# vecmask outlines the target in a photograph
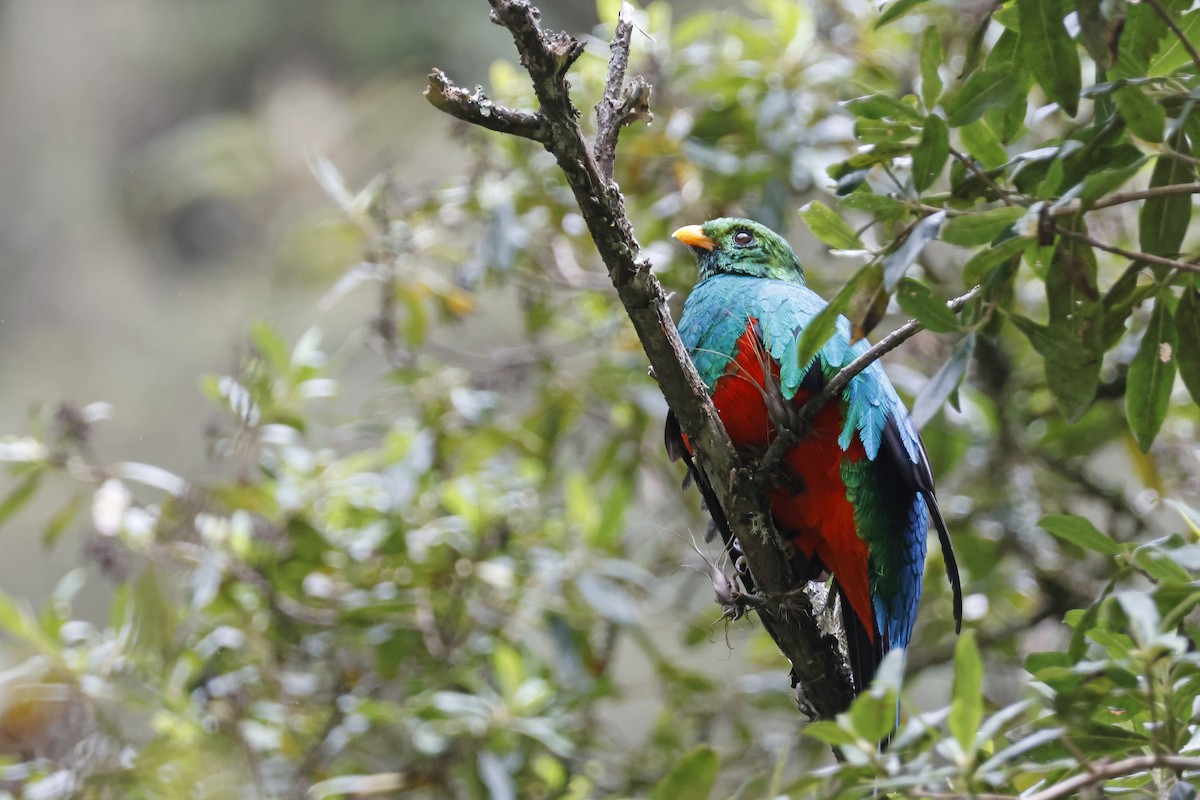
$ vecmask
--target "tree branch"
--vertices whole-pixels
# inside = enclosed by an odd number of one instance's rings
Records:
[[[780,648],[792,664],[793,680],[800,684],[807,703],[818,717],[831,717],[847,708],[853,696],[849,676],[835,638],[821,633],[792,574],[789,556],[781,550],[763,495],[750,468],[743,467],[678,334],[666,304],[666,295],[641,254],[618,187],[603,171],[589,149],[577,121],[579,116],[569,96],[565,73],[582,51],[582,44],[566,34],[541,31],[538,11],[526,0],[490,0],[493,20],[510,30],[539,101],[540,141],[554,155],[564,174],[620,298],[644,348],[665,397],[703,463],[766,603],[762,610]],[[610,66],[610,83],[625,70],[620,63]],[[439,90],[427,94],[436,107],[444,93]],[[618,46],[613,57],[626,58]],[[476,117],[467,120],[489,127]]]
[[[1098,249],[1128,258],[1135,261],[1142,261],[1188,272],[1200,273],[1200,266],[1195,263],[1177,260],[1138,251],[1133,251],[1103,243],[1086,234],[1056,225],[1054,230],[1058,235],[1078,240]]]
[[[1113,194],[1094,203],[1087,210],[1092,211],[1152,198],[1184,194],[1200,194],[1200,183],[1186,183],[1184,184],[1170,184],[1152,187],[1145,189]],[[1056,217],[1076,215],[1082,208],[1080,201],[1073,201],[1053,210],[1052,214]],[[1179,158],[1178,154],[1164,154],[1159,157],[1170,158]]]
[[[636,76],[628,86],[624,86],[624,78],[628,65],[631,38],[633,27],[632,17],[634,9],[630,3],[624,1],[620,10],[614,36],[610,45],[610,56],[608,76],[602,98],[596,106],[598,124],[593,151],[602,176],[611,181],[614,174],[617,142],[621,127],[639,118],[650,124],[653,118],[649,109],[650,85],[640,76]]]
[[[1161,4],[1160,0],[1147,0],[1147,1],[1179,40],[1192,59],[1198,70],[1200,70],[1200,55],[1193,44],[1171,16],[1165,7]]]
[[[439,69],[434,68],[430,73],[427,87],[424,93],[430,103],[440,110],[461,120],[501,133],[507,133],[539,141],[546,140],[541,115],[509,109],[495,104],[478,87],[471,93],[457,86]]]

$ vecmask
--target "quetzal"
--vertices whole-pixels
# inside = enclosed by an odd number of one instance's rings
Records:
[[[877,361],[851,380],[839,399],[827,403],[783,458],[766,494],[776,528],[796,549],[794,567],[800,580],[817,580],[832,574],[840,602],[855,693],[865,691],[886,651],[909,645],[921,594],[929,521],[936,527],[953,592],[956,627],[961,624],[961,586],[946,525],[938,507],[926,451],[906,409]],[[747,463],[759,459],[776,436],[784,403],[798,409],[808,397],[821,391],[826,381],[868,347],[865,340],[852,344],[848,319],[838,316],[836,332],[809,364],[797,363],[800,334],[827,304],[805,284],[803,268],[791,246],[773,231],[748,219],[723,218],[679,229],[672,235],[694,250],[700,271],[677,328],[738,453]],[[667,446],[673,458],[685,457],[702,490],[717,527],[729,538],[724,516],[673,415],[667,421]]]

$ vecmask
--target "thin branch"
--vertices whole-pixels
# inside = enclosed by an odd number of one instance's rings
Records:
[[[816,415],[828,402],[841,395],[852,379],[874,362],[924,328],[916,319],[909,321],[886,336],[843,368],[827,382],[820,393],[808,399],[800,410],[795,424],[779,432],[759,463],[758,474],[761,481],[769,481],[775,469],[786,452],[804,436]],[[966,293],[947,302],[948,307],[957,313],[980,292],[980,287],[976,286]]]
[[[1179,27],[1166,8],[1161,4],[1160,0],[1145,0],[1152,6],[1156,12],[1175,35],[1189,54],[1198,70],[1200,70],[1200,54],[1186,35]]]
[[[569,95],[565,73],[582,52],[583,45],[567,34],[542,31],[537,10],[526,0],[490,0],[493,20],[510,31],[539,100],[537,139],[553,154],[571,189],[611,279],[644,348],[662,392],[710,477],[713,489],[742,548],[758,588],[765,598],[785,597],[797,587],[789,555],[782,550],[753,470],[743,466],[681,341],[666,304],[666,294],[641,254],[618,187],[598,164],[578,125],[579,114]],[[827,719],[846,709],[853,696],[849,675],[835,638],[821,634],[804,596],[785,607],[762,609],[763,620],[792,666],[792,679],[802,685],[804,697],[816,714]],[[445,93],[431,77],[430,101],[438,108]],[[469,116],[468,121],[493,129],[490,117]],[[610,76],[624,72],[619,64],[610,68]],[[626,119],[618,107],[617,121]],[[535,129],[527,125],[524,136]]]
[[[1114,762],[1093,762],[1090,771],[1059,782],[1033,794],[1015,795],[970,793],[925,792],[920,795],[936,800],[1060,800],[1078,796],[1081,789],[1109,780],[1129,776],[1152,769],[1200,770],[1200,758],[1159,754],[1146,756],[1137,756]]]
[[[596,108],[598,125],[593,150],[595,159],[603,177],[608,180],[613,180],[617,142],[621,127],[639,119],[649,123],[653,118],[648,106],[651,87],[641,76],[636,76],[627,87],[623,83],[628,64],[631,38],[633,27],[633,5],[624,1],[620,10],[614,36],[610,45],[609,71],[603,96]]]
[[[1110,779],[1122,777],[1157,768],[1168,768],[1176,770],[1200,770],[1200,758],[1163,754],[1147,756],[1137,756],[1110,763],[1094,763],[1094,770],[1060,782],[1039,792],[1024,796],[1022,800],[1059,800],[1077,796],[1081,789]]]
[[[1128,258],[1131,260],[1160,265],[1187,272],[1200,273],[1200,266],[1195,263],[1182,261],[1142,252],[1129,250],[1101,242],[1088,235],[1059,226],[1055,226],[1055,231],[1058,235],[1078,240],[1098,249]]]
[[[541,115],[510,109],[493,103],[478,86],[472,93],[457,86],[439,69],[432,69],[428,79],[428,85],[424,93],[430,103],[440,110],[461,120],[501,133],[507,133],[538,141],[546,141]]]
[[[1200,194],[1200,183],[1186,183],[1184,184],[1171,184],[1133,191],[1118,193],[1097,201],[1089,207],[1089,211],[1107,208],[1127,203],[1158,197],[1186,194]],[[1072,216],[1081,210],[1081,203],[1076,201],[1063,205],[1053,211],[1053,216]],[[1177,155],[1164,153],[1158,157],[1166,157],[1177,158]]]
[[[1011,193],[1003,189],[989,176],[983,171],[979,167],[973,159],[965,155],[954,148],[950,148],[950,153],[958,160],[978,179],[995,192],[998,198],[1006,205],[1012,205],[1014,204],[1010,197]]]

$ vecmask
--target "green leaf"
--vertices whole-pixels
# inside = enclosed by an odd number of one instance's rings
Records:
[[[862,279],[849,299],[844,313],[851,325],[851,344],[867,336],[883,317],[886,312],[890,297],[883,285],[883,268],[879,262],[873,262],[865,266]]]
[[[873,690],[862,693],[855,699],[847,713],[851,725],[861,738],[873,743],[882,741],[896,728],[897,714],[896,696],[894,691],[877,691]]]
[[[857,740],[856,734],[837,722],[830,720],[819,720],[803,726],[803,735],[812,737],[827,744],[838,746],[845,746],[854,745]]]
[[[1061,0],[1017,0],[1018,15],[1021,33],[1020,42],[1022,54],[1034,77],[1052,101],[1056,102],[1070,116],[1076,116],[1081,88],[1081,67],[1075,44],[1066,30],[1064,19],[1065,15]]]
[[[988,170],[994,169],[1008,162],[1008,156],[992,128],[981,118],[959,129],[959,137],[967,153],[975,157]]]
[[[1117,592],[1114,596],[1131,623],[1129,632],[1137,643],[1144,645],[1154,640],[1158,632],[1161,618],[1157,606],[1152,598],[1146,593],[1132,590]]]
[[[797,346],[797,363],[806,370],[820,350],[835,333],[838,316],[845,310],[851,298],[868,275],[873,265],[867,265],[856,273],[839,291],[826,307],[816,314],[805,328],[799,339]]]
[[[1084,210],[1090,209],[1098,200],[1119,188],[1135,175],[1146,163],[1146,158],[1140,158],[1130,164],[1119,168],[1089,172],[1085,178],[1080,196],[1080,200]]]
[[[1179,374],[1195,402],[1200,403],[1200,293],[1193,284],[1185,288],[1176,310],[1175,318],[1178,340],[1177,356]]]
[[[505,643],[498,643],[494,648],[492,654],[492,665],[497,685],[500,689],[502,697],[509,702],[513,699],[517,691],[525,680],[525,671],[524,660],[516,649]]]
[[[1166,115],[1163,108],[1146,94],[1144,87],[1135,85],[1125,85],[1115,90],[1113,95],[1117,109],[1129,130],[1137,136],[1152,143],[1162,143],[1165,127]]]
[[[1010,260],[1020,255],[1035,241],[1032,237],[1022,236],[1015,236],[998,242],[992,246],[981,251],[967,261],[963,268],[963,285],[971,286],[981,283],[988,273],[995,267],[1003,262]]]
[[[945,103],[948,126],[958,128],[980,118],[987,109],[1005,107],[1018,95],[1020,85],[1012,66],[1001,64],[973,72],[967,79],[960,90]]]
[[[948,221],[942,230],[941,239],[950,244],[967,247],[973,247],[989,243],[1026,213],[1026,209],[1019,206],[1001,206],[982,213],[957,216]]]
[[[916,110],[891,96],[879,93],[868,95],[844,101],[842,105],[856,116],[863,117],[869,119],[899,118],[916,122],[921,120],[921,115]]]
[[[914,263],[928,243],[936,239],[947,215],[945,211],[938,211],[922,219],[913,227],[904,241],[883,260],[883,286],[886,291],[891,292],[912,263]]]
[[[926,190],[940,175],[949,156],[949,133],[945,121],[935,114],[930,114],[926,119],[920,140],[912,152],[912,173],[914,185],[918,192]]]
[[[906,14],[915,7],[927,1],[928,0],[896,0],[884,10],[875,24],[873,28],[877,29],[901,17]]]
[[[1129,424],[1143,453],[1148,451],[1164,420],[1169,406],[1170,396],[1176,373],[1176,351],[1178,347],[1178,339],[1173,317],[1163,296],[1155,302],[1150,321],[1127,374],[1126,411]]]
[[[922,36],[920,53],[921,91],[922,101],[927,111],[932,111],[939,100],[943,87],[943,82],[939,73],[939,68],[943,60],[943,49],[940,35],[936,27],[928,26]]]
[[[889,196],[875,194],[868,191],[855,191],[841,198],[837,206],[857,210],[868,211],[875,215],[886,214],[900,214],[907,213],[907,206],[901,201]]]
[[[1188,193],[1163,196],[1153,196],[1146,199],[1139,214],[1139,239],[1141,251],[1170,258],[1177,255],[1191,220],[1192,198]],[[1194,168],[1188,163],[1165,153],[1157,157],[1150,181],[1150,188],[1189,183],[1194,180]],[[1178,152],[1186,156],[1191,155],[1191,148],[1181,126],[1170,138],[1170,144]],[[1158,278],[1165,276],[1166,267],[1151,266]]]
[[[915,280],[905,277],[899,284],[896,295],[901,308],[929,330],[940,333],[947,333],[958,329],[960,325],[957,315],[948,307],[943,299],[935,295],[932,290]]]
[[[835,249],[854,250],[864,249],[864,245],[853,229],[838,215],[831,209],[819,201],[812,201],[800,210],[801,217],[815,237],[825,244]]]
[[[1147,69],[1147,74],[1154,76],[1170,74],[1182,66],[1192,63],[1192,58],[1178,36],[1172,35],[1165,46],[1157,55],[1152,58]],[[1200,41],[1200,10],[1194,10],[1182,16],[1177,23],[1184,36],[1193,43]]]
[[[44,528],[42,536],[42,545],[48,548],[52,547],[84,508],[89,498],[89,492],[77,492],[57,511]]]
[[[918,429],[922,428],[932,418],[961,383],[974,350],[976,337],[975,332],[971,330],[954,348],[950,357],[922,389],[914,401],[912,408],[912,417]]]
[[[966,753],[974,753],[976,734],[983,719],[983,699],[982,690],[983,666],[973,630],[967,629],[959,637],[955,651],[955,671],[951,707],[947,723],[952,734]]]
[[[348,796],[376,796],[405,789],[407,782],[403,774],[397,773],[378,773],[376,774],[355,774],[341,775],[318,782],[309,787],[307,793],[314,800],[324,800],[328,798]]]
[[[45,471],[39,468],[30,472],[25,477],[0,503],[0,525],[5,522],[26,505],[36,492]]]
[[[1011,30],[1004,30],[988,55],[987,62],[988,67],[1004,64],[1013,69],[1019,89],[1006,106],[987,110],[983,117],[1002,143],[1009,143],[1016,139],[1024,127],[1028,104],[1028,91],[1032,84],[1032,77],[1024,66],[1019,51],[1019,34]]]
[[[1087,519],[1072,515],[1055,514],[1043,517],[1037,525],[1056,537],[1092,551],[1109,556],[1115,556],[1123,552],[1122,546],[1106,534],[1100,531]]]
[[[1115,62],[1118,49],[1118,42],[1126,15],[1126,0],[1076,0],[1076,6],[1080,27],[1080,40],[1099,68],[1107,70],[1112,67]]]
[[[651,793],[652,800],[706,800],[710,795],[718,777],[720,760],[715,750],[706,745],[699,745],[678,760],[664,777],[654,788]]]
[[[1076,422],[1091,405],[1099,382],[1100,359],[1098,354],[1083,345],[1068,323],[1058,323],[1047,326],[1041,325],[1021,316],[1012,316],[1012,321],[1026,336],[1035,349],[1043,356],[1045,373],[1048,385],[1066,419],[1071,422]]]
[[[1143,2],[1128,7],[1125,23],[1121,32],[1117,60],[1112,72],[1114,77],[1123,78],[1138,78],[1146,75],[1151,57],[1157,52],[1161,37],[1167,33],[1167,28],[1152,6],[1148,3]]]

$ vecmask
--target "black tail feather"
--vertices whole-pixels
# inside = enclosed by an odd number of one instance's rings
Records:
[[[847,643],[848,659],[856,695],[866,691],[875,675],[879,664],[883,657],[883,636],[878,634],[873,641],[869,631],[851,607],[841,587],[837,586],[843,626]]]
[[[948,577],[952,588],[953,602],[953,611],[956,633],[961,633],[962,615],[962,597],[961,580],[956,559],[947,526],[932,491],[923,493],[937,532]]]

